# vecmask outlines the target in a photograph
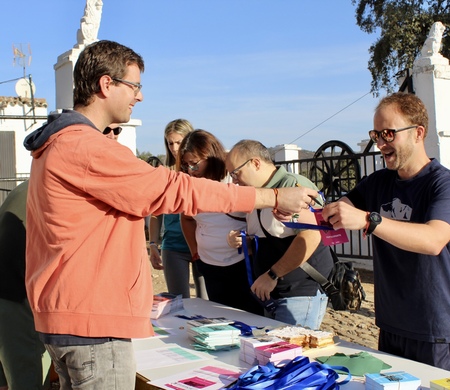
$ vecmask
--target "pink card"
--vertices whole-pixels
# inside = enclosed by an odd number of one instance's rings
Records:
[[[327,246],[335,245],[345,243],[349,241],[347,234],[345,230],[341,228],[336,230],[332,229],[333,230],[320,230],[321,235],[323,244]],[[315,210],[314,212],[318,226],[327,226],[332,228],[332,226],[329,222],[325,221],[322,215],[322,210]]]

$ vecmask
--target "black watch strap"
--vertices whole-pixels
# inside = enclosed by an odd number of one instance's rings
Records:
[[[379,213],[375,212],[371,212],[368,216],[368,226],[366,232],[365,231],[366,236],[372,234],[376,227],[381,223],[382,219],[382,218]]]
[[[277,274],[270,268],[267,272],[267,273],[272,280],[278,280],[279,278]]]

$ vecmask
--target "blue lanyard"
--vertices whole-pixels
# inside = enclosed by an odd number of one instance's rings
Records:
[[[285,226],[294,229],[301,229],[320,230],[328,231],[331,230],[335,230],[331,227],[326,225],[316,225],[304,223],[292,222],[282,222]]]
[[[343,385],[349,382],[351,378],[348,368],[340,366],[333,367],[315,362],[310,362],[308,357],[302,356],[298,356],[284,365],[276,366],[269,362],[264,366],[255,366],[245,373],[241,375],[235,383],[227,388],[231,390],[257,390],[261,389],[268,390],[282,390],[286,389],[303,390],[314,390],[339,389],[339,385]],[[347,377],[338,383],[339,376],[335,370],[338,370],[347,373]]]
[[[327,225],[316,225],[304,223],[292,222],[282,222],[284,225],[290,228],[295,229],[303,229],[318,230],[322,230],[326,231],[330,230],[334,230],[333,228]],[[318,193],[323,204],[327,203],[324,196],[323,192],[319,191]],[[310,204],[309,208],[311,212],[315,213],[323,210],[321,209],[314,209]]]
[[[252,267],[248,251],[247,241],[247,237],[251,237],[244,231],[246,230],[242,230],[241,229],[240,234],[242,238],[242,250],[244,254],[245,260],[246,265],[247,277],[249,284],[249,286],[252,286],[254,282],[253,278]],[[254,234],[255,246],[255,252],[254,257],[258,250],[258,236]]]

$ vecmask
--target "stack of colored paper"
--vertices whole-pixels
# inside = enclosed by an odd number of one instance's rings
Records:
[[[442,379],[434,380],[430,381],[430,389],[435,390],[450,390],[450,378],[444,378]]]
[[[269,362],[276,364],[284,360],[291,360],[298,356],[301,356],[303,351],[301,346],[282,341],[262,346],[255,347],[256,357],[260,365],[265,365]]]
[[[241,337],[240,344],[240,360],[241,360],[251,365],[255,365],[258,364],[255,348],[258,347],[276,343],[283,340],[276,337],[265,335],[258,337]]]
[[[366,380],[365,387],[366,390],[381,390],[385,389],[402,390],[416,390],[421,388],[421,380],[415,377],[410,374],[403,371],[399,371],[397,372],[391,372],[371,374],[366,374],[365,377]]]
[[[193,345],[195,349],[202,350],[220,350],[238,348],[240,341],[240,330],[230,325],[227,324],[223,325],[217,325],[194,327],[189,330],[193,333],[194,344]]]
[[[186,326],[188,337],[192,340],[194,340],[194,338],[197,334],[197,332],[193,332],[191,328],[198,327],[206,326],[223,325],[228,325],[233,323],[235,322],[224,317],[218,317],[216,318],[200,318],[193,320],[191,320],[187,321]]]
[[[161,293],[153,296],[153,303],[151,315],[151,319],[157,319],[164,315],[183,309],[182,295],[176,295],[165,293]]]

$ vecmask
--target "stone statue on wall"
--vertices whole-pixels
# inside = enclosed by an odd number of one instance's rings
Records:
[[[438,54],[441,48],[441,43],[444,31],[445,31],[445,26],[441,22],[437,22],[432,25],[429,33],[427,38],[421,51],[421,57],[430,57],[434,56]]]
[[[97,40],[98,32],[100,25],[103,4],[102,0],[86,0],[86,4],[84,12],[84,16],[80,19],[80,28],[77,32],[77,41],[78,45],[89,45]]]

